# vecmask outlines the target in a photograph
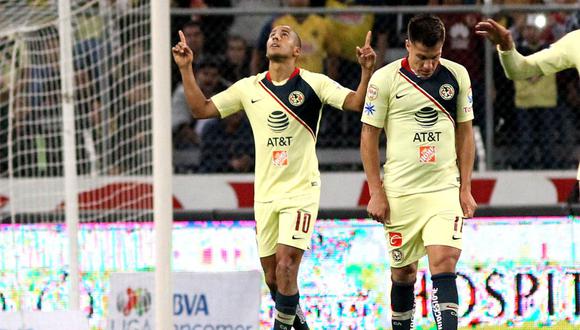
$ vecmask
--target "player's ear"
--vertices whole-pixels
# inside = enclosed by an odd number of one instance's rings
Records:
[[[405,41],[405,47],[408,52],[410,52],[411,44],[411,43],[407,38]]]
[[[293,54],[296,58],[297,57],[301,55],[301,47],[297,46],[294,46],[294,50]]]

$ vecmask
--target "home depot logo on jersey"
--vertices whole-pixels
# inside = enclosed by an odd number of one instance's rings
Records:
[[[272,161],[274,166],[287,166],[288,164],[288,152],[284,150],[274,150],[272,154]]]
[[[419,161],[422,163],[435,163],[436,161],[436,147],[434,146],[420,146],[419,149]]]

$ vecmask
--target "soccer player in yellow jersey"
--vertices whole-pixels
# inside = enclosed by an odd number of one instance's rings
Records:
[[[267,284],[275,300],[276,312],[274,329],[308,329],[307,323],[300,321],[299,302],[297,279],[298,269],[304,250],[308,249],[317,215],[320,196],[320,179],[315,147],[322,106],[328,104],[336,108],[361,112],[369,79],[374,69],[376,55],[370,45],[371,35],[369,30],[364,47],[355,49],[362,69],[361,80],[356,92],[346,89],[326,76],[297,68],[295,64],[301,52],[301,42],[297,33],[289,26],[282,25],[272,28],[267,43],[268,71],[240,80],[224,91],[207,100],[195,82],[192,67],[193,53],[187,46],[180,31],[181,40],[172,50],[174,59],[180,70],[187,101],[194,116],[198,118],[225,117],[243,109],[251,123],[255,144],[255,209],[258,249]]]
[[[567,69],[576,68],[580,75],[580,30],[571,31],[559,40],[554,43],[548,48],[525,57],[516,50],[514,44],[510,31],[492,19],[488,19],[485,21],[479,22],[476,26],[476,33],[486,37],[497,46],[499,54],[500,61],[507,77],[514,80],[526,79],[531,77],[552,74]],[[580,166],[579,164],[577,179],[580,180]]]
[[[458,325],[458,298],[455,269],[462,247],[462,227],[464,219],[472,216],[477,206],[471,194],[471,176],[474,159],[474,143],[472,127],[473,113],[470,81],[467,71],[462,65],[440,58],[445,38],[445,29],[441,20],[431,14],[412,17],[408,25],[407,57],[393,62],[376,71],[370,80],[362,116],[361,155],[371,195],[367,210],[370,217],[384,224],[391,262],[392,287],[391,291],[392,327],[396,330],[413,328],[414,294],[418,260],[427,254],[433,283],[432,310],[438,329],[455,330]],[[379,138],[383,129],[387,137],[387,151],[383,182],[380,177],[379,158]]]

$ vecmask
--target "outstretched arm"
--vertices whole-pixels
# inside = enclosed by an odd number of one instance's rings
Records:
[[[485,21],[479,22],[476,26],[476,34],[480,35],[485,37],[498,47],[500,61],[507,77],[514,80],[524,79],[543,74],[537,62],[537,57],[533,55],[525,57],[516,50],[514,44],[510,31],[492,19],[488,19]]]
[[[219,112],[214,104],[211,100],[206,98],[196,82],[192,67],[192,64],[194,55],[192,50],[187,46],[185,37],[182,31],[179,30],[180,42],[172,48],[172,51],[175,63],[178,65],[182,79],[186,100],[190,108],[193,117],[202,119],[205,118],[219,117]]]
[[[357,46],[356,50],[359,64],[361,65],[361,78],[356,91],[349,94],[346,98],[343,105],[343,109],[352,111],[361,112],[363,107],[368,84],[374,70],[376,59],[376,55],[370,44],[372,36],[370,31],[368,31],[364,45],[361,49]]]

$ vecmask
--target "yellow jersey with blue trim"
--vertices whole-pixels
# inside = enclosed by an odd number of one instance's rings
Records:
[[[369,82],[361,121],[378,128],[384,128],[387,138],[386,162],[384,166],[384,186],[388,194],[393,197],[442,190],[459,186],[459,173],[455,143],[455,123],[473,120],[473,102],[470,80],[466,69],[462,65],[442,58],[434,73],[428,78],[421,78],[413,72],[406,58],[393,62],[376,71]]]
[[[240,80],[224,91],[211,98],[222,118],[241,110],[245,111],[252,128],[255,144],[255,201],[267,202],[280,198],[296,196],[307,193],[313,187],[320,187],[320,176],[315,148],[323,104],[327,104],[338,109],[342,109],[345,99],[351,91],[324,75],[297,68],[288,79],[280,82],[273,82],[268,71]]]

